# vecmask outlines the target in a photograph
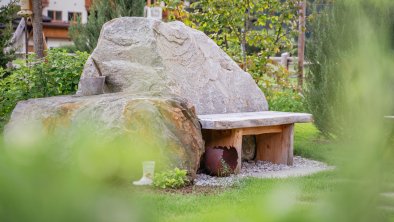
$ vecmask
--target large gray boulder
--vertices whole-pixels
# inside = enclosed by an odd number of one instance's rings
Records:
[[[74,137],[88,126],[92,124],[95,136],[110,142],[115,138],[124,137],[128,138],[135,144],[137,140],[145,147],[138,147],[137,152],[152,152],[157,154],[161,160],[173,167],[187,169],[193,179],[199,166],[200,158],[204,151],[204,143],[202,139],[200,125],[196,116],[193,106],[184,99],[176,96],[140,95],[135,95],[124,93],[108,94],[84,97],[64,96],[39,99],[33,99],[19,102],[12,114],[10,122],[6,125],[5,134],[6,140],[17,140],[25,134],[30,132],[29,126],[34,125],[34,130],[50,134],[60,132],[64,140],[72,143]],[[147,150],[147,146],[154,150]]]
[[[98,45],[87,62],[81,78],[86,80],[90,77],[106,76],[104,90],[106,94],[89,96],[83,94],[91,91],[91,85],[82,83],[90,81],[80,81],[77,96],[69,96],[35,99],[19,102],[14,111],[5,132],[6,139],[16,138],[23,133],[27,124],[34,123],[43,131],[50,133],[54,131],[66,132],[65,141],[74,140],[69,129],[94,123],[94,133],[110,139],[120,135],[125,135],[132,139],[149,138],[148,140],[161,156],[165,157],[172,166],[187,169],[193,178],[199,166],[201,156],[204,151],[204,144],[196,114],[205,114],[262,111],[268,110],[266,99],[249,74],[240,69],[238,65],[210,39],[204,33],[187,27],[181,22],[164,23],[153,19],[129,17],[112,20],[104,25],[100,35]]]
[[[189,100],[196,108],[197,114],[205,114],[260,111],[268,110],[268,106],[264,95],[255,83],[250,75],[244,71],[204,33],[190,28],[179,22],[166,23],[153,19],[130,17],[125,17],[112,20],[103,26],[97,46],[88,61],[82,74],[82,78],[98,76],[102,75],[107,77],[105,91],[110,92],[121,92],[138,93],[150,91],[154,91],[165,94],[171,93],[181,96]],[[79,95],[83,91],[80,84]]]

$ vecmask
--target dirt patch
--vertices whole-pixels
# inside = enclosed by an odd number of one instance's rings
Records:
[[[192,185],[177,189],[166,189],[158,190],[159,192],[164,193],[184,194],[188,194],[207,195],[212,195],[217,194],[222,192],[227,189],[222,187],[218,187],[200,186],[199,186]]]
[[[203,186],[190,185],[177,189],[172,189],[170,188],[164,189],[152,187],[133,187],[132,191],[140,192],[140,191],[152,193],[171,194],[193,195],[215,195],[225,191],[232,188],[228,187],[222,187],[216,186],[218,187],[210,186]]]

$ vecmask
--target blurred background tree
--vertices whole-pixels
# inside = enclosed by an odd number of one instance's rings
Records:
[[[274,61],[271,57],[280,55],[286,51],[294,55],[297,49],[295,39],[298,33],[298,18],[299,0],[293,0],[286,1],[276,0],[267,0],[263,1],[249,0],[200,0],[191,4],[192,9],[190,15],[191,19],[195,24],[196,28],[204,32],[211,38],[246,71],[250,73],[256,82],[264,92],[270,105],[270,110],[291,111],[304,111],[302,96],[296,92],[296,83],[289,78],[293,72]]]
[[[192,4],[194,11],[192,14],[193,19],[198,25],[199,29],[206,33],[236,61],[241,64],[242,69],[249,71],[260,77],[265,71],[267,62],[270,56],[278,55],[281,52],[294,52],[294,48],[293,39],[297,33],[296,29],[298,19],[297,15],[298,1],[294,0],[287,1],[275,0],[258,1],[252,0],[201,0]]]
[[[315,124],[325,137],[333,137],[340,134],[339,123],[339,116],[337,112],[343,103],[340,99],[344,88],[341,73],[338,69],[338,62],[341,61],[343,54],[350,45],[351,39],[346,38],[347,32],[351,32],[352,28],[348,23],[343,23],[343,17],[346,16],[346,12],[337,3],[329,7],[321,8],[317,5],[314,6],[312,15],[309,20],[307,28],[309,36],[306,49],[306,58],[309,63],[309,70],[306,74],[306,86],[304,91],[307,105],[309,112],[314,113]],[[343,48],[338,45],[342,43]]]
[[[17,16],[17,14],[15,14],[19,11],[19,7],[17,4],[17,0],[12,0],[9,4],[5,5],[0,8],[0,26],[1,24],[0,31],[0,67],[5,68],[6,68],[7,63],[11,61],[15,58],[14,51],[12,50],[5,50],[6,48],[10,46],[10,41],[12,37],[13,33],[13,26],[12,22]]]
[[[77,50],[81,51],[92,52],[96,46],[100,33],[102,25],[106,22],[118,17],[125,16],[143,16],[143,12],[145,4],[145,0],[98,0],[94,1],[89,11],[88,20],[86,24],[82,24],[80,20],[75,24],[70,27],[70,35],[74,43]]]
[[[344,75],[342,70],[343,66],[339,65],[347,61],[348,55],[355,47],[359,47],[357,36],[351,36],[356,32],[356,28],[352,23],[346,22],[353,20],[357,14],[348,12],[342,1],[337,2],[333,4],[329,1],[315,1],[311,10],[313,11],[309,19],[307,28],[309,37],[307,43],[306,54],[306,58],[309,63],[309,70],[306,74],[305,96],[308,109],[314,116],[315,124],[322,134],[329,138],[334,138],[344,136],[348,127],[348,122],[353,114],[344,111],[349,109],[347,101],[342,100],[347,92],[348,94],[346,83],[350,79],[350,74]],[[393,42],[394,39],[392,34],[394,30],[393,24],[393,19],[389,19],[394,13],[394,8],[387,5],[384,11],[380,8],[375,6],[370,2],[360,4],[364,7],[358,7],[362,10],[369,11],[365,8],[370,8],[370,20],[375,24],[375,28],[379,28],[377,24],[384,25],[388,32],[388,42]],[[372,60],[374,55],[370,55]],[[373,78],[373,72],[370,77]],[[391,30],[386,28],[391,27]]]

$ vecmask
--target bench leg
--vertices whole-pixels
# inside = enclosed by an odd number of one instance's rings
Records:
[[[257,142],[257,150],[256,159],[259,160],[268,161],[277,164],[282,164],[293,165],[293,148],[294,124],[290,124],[288,125],[283,125],[282,132],[280,133],[275,133],[261,134],[256,136]]]
[[[234,130],[203,130],[203,135],[205,142],[205,147],[212,147],[219,146],[234,147],[237,151],[238,157],[237,166],[235,170],[235,173],[239,173],[241,168],[241,164],[242,144],[242,130],[236,129],[232,129]]]

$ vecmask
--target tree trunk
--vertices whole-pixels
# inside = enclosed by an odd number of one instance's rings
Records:
[[[299,28],[298,49],[298,92],[302,92],[303,87],[304,69],[304,65],[305,37],[305,28],[306,8],[306,0],[304,0],[300,2],[299,18]]]
[[[246,71],[247,71],[247,60],[246,56],[247,58],[246,49],[246,36],[245,31],[243,28],[241,31],[241,47],[243,62],[242,60],[243,64],[243,70]]]
[[[249,1],[246,1],[246,8],[244,20],[244,26],[242,30],[241,31],[241,46],[243,61],[243,70],[247,71],[247,58],[246,43],[247,45],[246,38],[246,34],[249,30],[248,24],[249,22],[249,14],[250,16],[249,7]]]
[[[38,58],[43,58],[44,56],[44,45],[43,34],[42,15],[42,0],[32,0],[33,16],[33,34],[34,46],[34,50]]]

